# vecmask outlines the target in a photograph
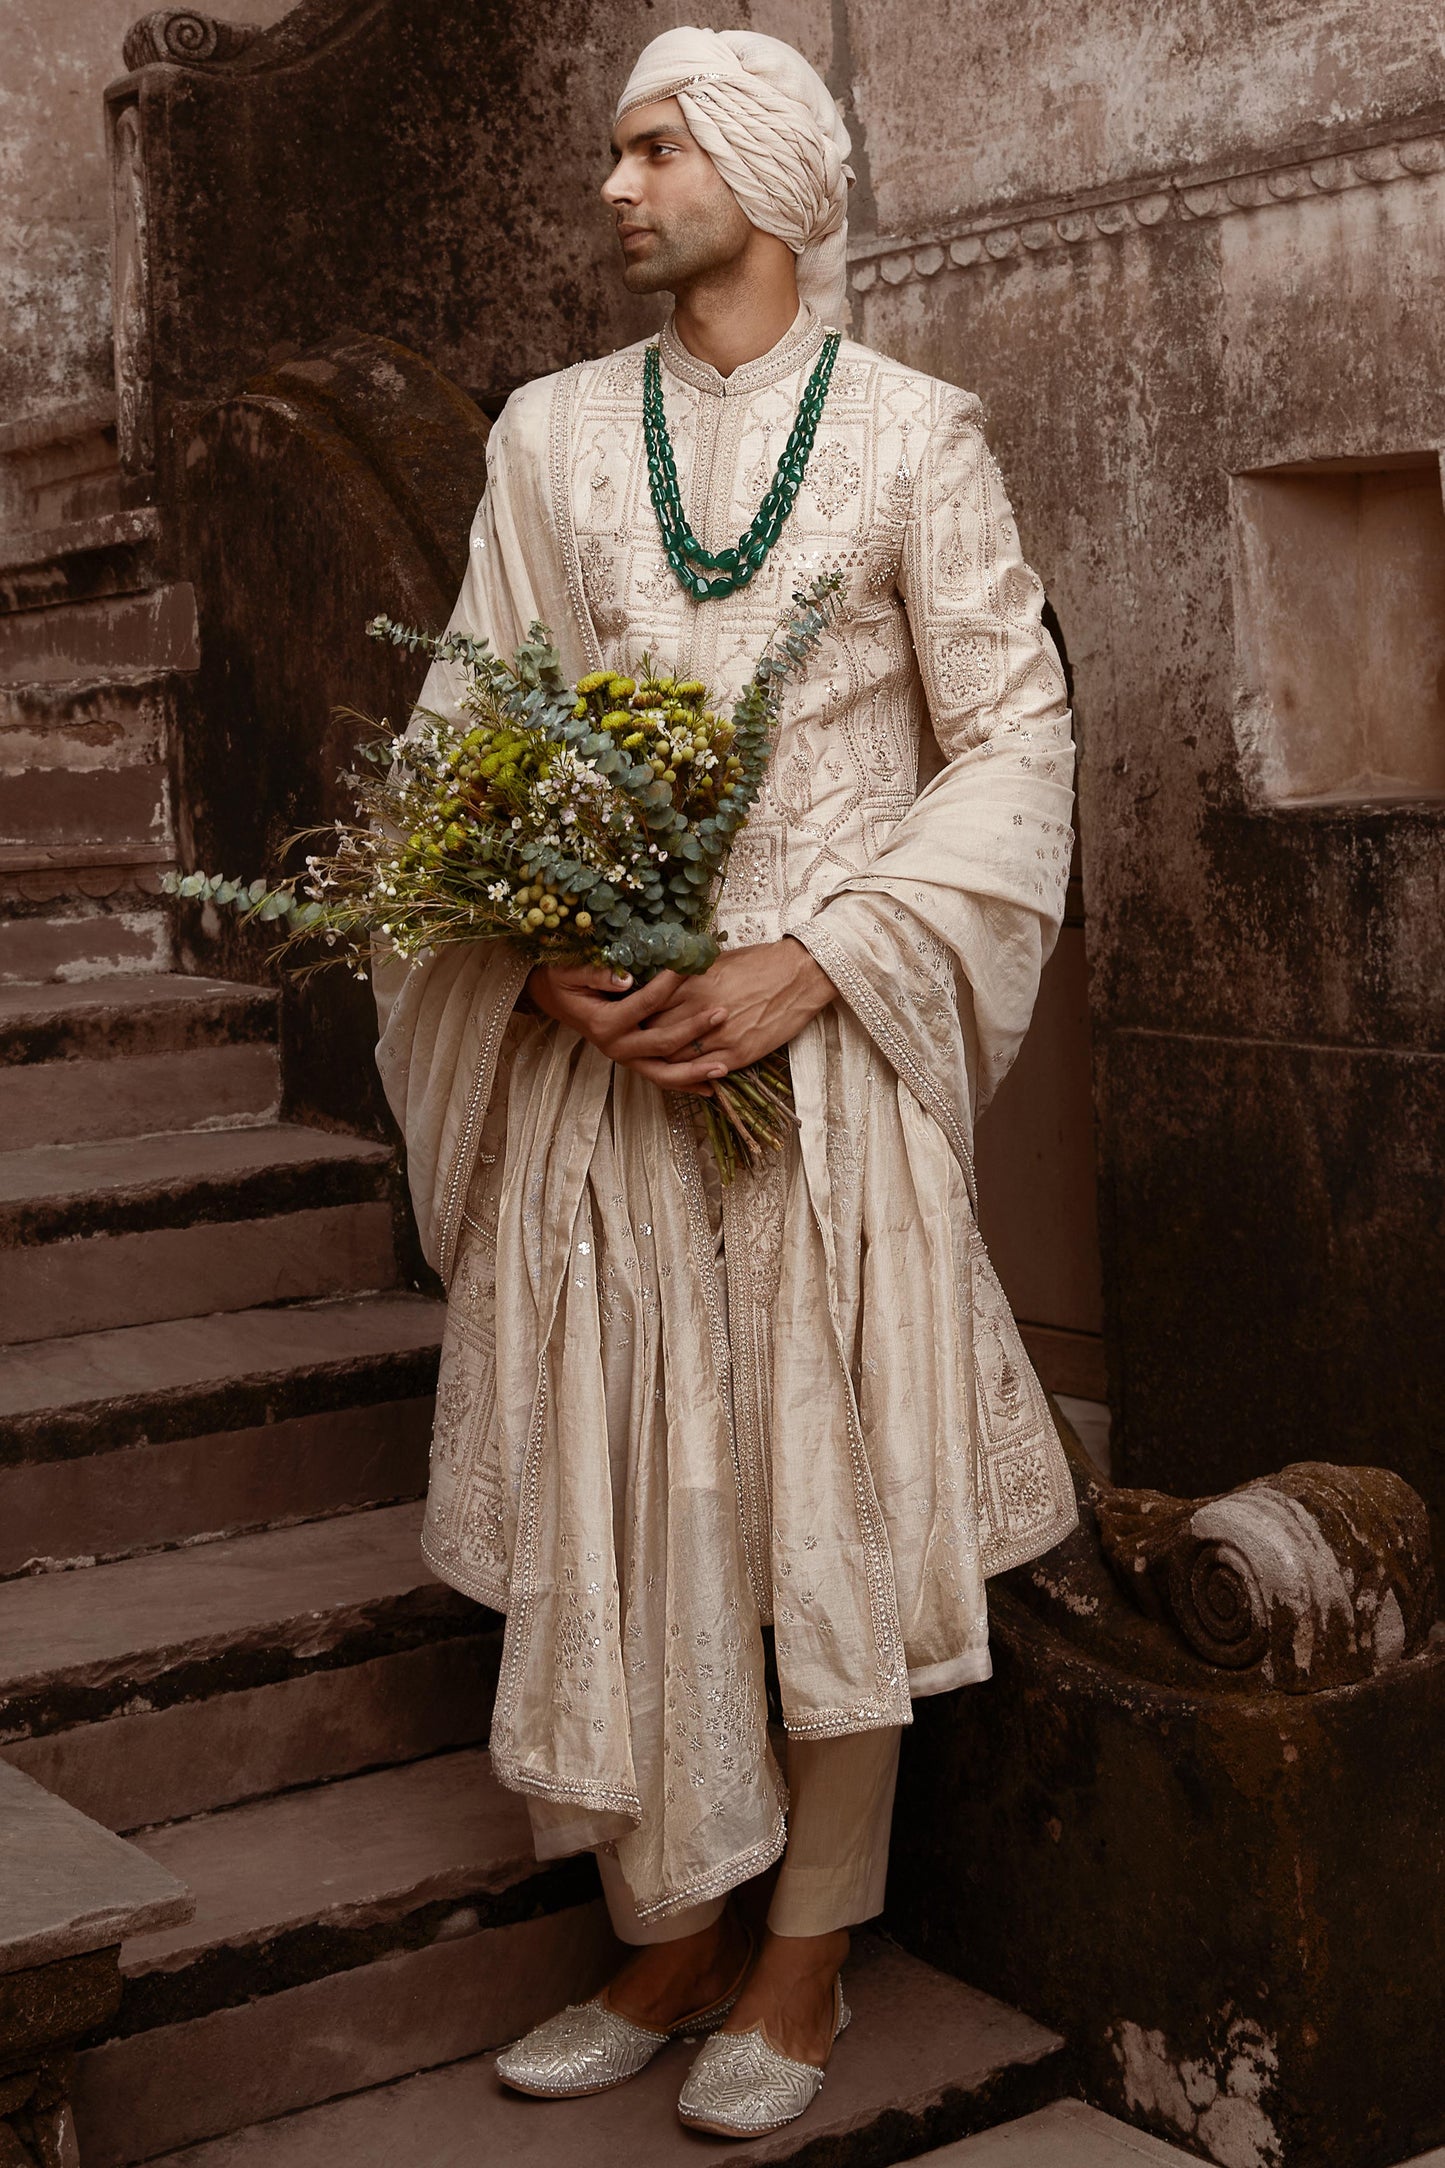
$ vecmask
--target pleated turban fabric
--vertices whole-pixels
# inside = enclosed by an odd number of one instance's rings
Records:
[[[844,329],[846,321],[846,197],[853,175],[847,163],[851,140],[835,100],[817,73],[797,51],[780,40],[747,30],[719,32],[683,26],[658,36],[642,52],[617,107],[617,118],[641,105],[676,97],[692,136],[711,158],[751,224],[783,240],[797,254],[799,295],[825,323]]]

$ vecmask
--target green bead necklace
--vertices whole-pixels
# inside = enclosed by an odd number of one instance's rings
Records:
[[[700,544],[685,517],[663,403],[659,350],[655,344],[647,347],[644,364],[643,416],[650,492],[668,561],[681,584],[696,601],[726,597],[747,585],[764,563],[790,513],[805,475],[841,337],[838,332],[829,332],[802,396],[796,419],[773,478],[748,529],[733,546],[713,554]]]

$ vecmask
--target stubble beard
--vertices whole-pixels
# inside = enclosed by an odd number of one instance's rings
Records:
[[[668,291],[676,294],[698,278],[725,268],[736,259],[746,241],[746,221],[739,235],[737,218],[698,211],[673,218],[666,227],[652,226],[653,242],[643,258],[635,260],[624,257],[622,279],[629,292],[640,294]]]

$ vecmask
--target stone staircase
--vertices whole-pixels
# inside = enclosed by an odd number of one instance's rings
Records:
[[[523,1811],[491,1784],[481,1752],[498,1652],[497,1621],[429,1576],[417,1546],[442,1306],[398,1284],[399,1175],[389,1147],[281,1120],[275,995],[175,973],[157,878],[173,856],[166,736],[172,687],[197,654],[190,590],[156,574],[154,510],[126,499],[105,417],[79,411],[54,432],[0,432],[0,1507],[0,1754],[94,1818],[177,1861],[197,1908],[184,1932],[141,1935],[125,1950],[123,2006],[80,2056],[74,2099],[87,2168],[133,2161],[495,2042],[595,1972],[607,1939],[591,1868],[535,1869]]]
[[[166,756],[167,701],[171,678],[196,664],[195,602],[187,584],[161,580],[156,571],[157,513],[144,499],[145,481],[123,477],[116,462],[113,425],[104,411],[81,409],[0,429],[0,983],[83,982],[108,973],[164,971],[169,955],[167,925],[157,896],[159,873],[170,860],[172,836]]]

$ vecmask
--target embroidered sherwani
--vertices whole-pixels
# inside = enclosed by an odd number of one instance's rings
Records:
[[[787,1727],[818,1738],[907,1722],[911,1698],[988,1676],[985,1577],[1049,1548],[1074,1522],[1073,1492],[1044,1400],[976,1231],[971,1123],[1017,1051],[1061,914],[1069,863],[1072,756],[1062,674],[972,396],[844,341],[798,500],[763,571],[736,597],[693,604],[668,568],[649,496],[641,419],[642,346],[525,386],[498,420],[455,624],[509,652],[538,617],[549,625],[569,671],[632,667],[643,650],[729,701],[741,688],[797,583],[825,565],[845,573],[844,607],[819,656],[786,696],[764,792],[734,848],[716,918],[734,947],[796,935],[839,992],[790,1045],[799,1134],[764,1170],[719,1187],[686,1099],[664,1094],[561,1027],[514,1008],[528,962],[506,944],[478,943],[380,973],[382,1072],[405,1133],[417,1219],[450,1292],[424,1549],[439,1576],[508,1614],[491,1749],[499,1778],[528,1794],[543,1854],[613,1842],[643,1917],[695,1903],[758,1872],[782,1849],[784,1797],[766,1738],[762,1626],[771,1621]],[[664,331],[661,378],[683,499],[694,532],[716,550],[747,526],[783,448],[825,332],[805,309],[777,348],[724,379]],[[458,687],[438,666],[421,702],[446,708]]]

